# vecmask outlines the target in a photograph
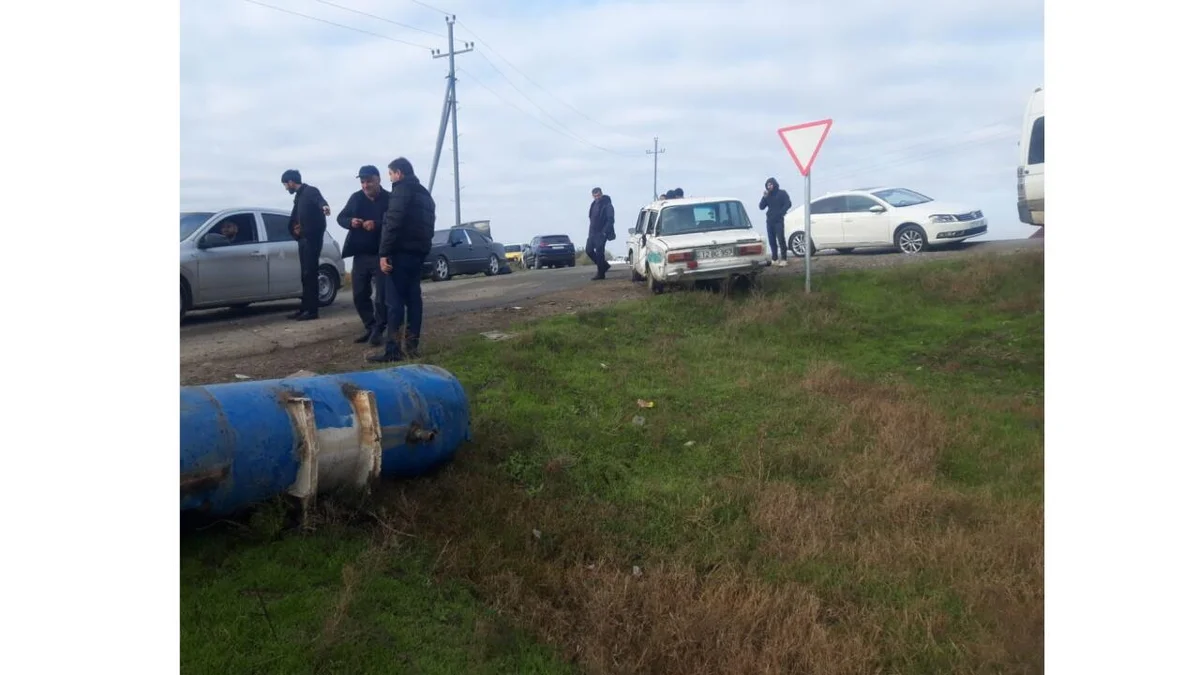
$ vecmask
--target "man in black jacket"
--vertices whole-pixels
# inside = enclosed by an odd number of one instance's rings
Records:
[[[342,250],[343,257],[352,257],[352,287],[354,304],[366,331],[354,342],[380,345],[386,332],[386,310],[385,298],[387,281],[380,268],[378,250],[390,192],[382,189],[380,172],[375,166],[367,165],[360,168],[358,175],[362,189],[353,193],[337,217],[337,223],[348,231]],[[374,302],[372,302],[372,286],[374,286]]]
[[[294,204],[290,219],[293,237],[298,240],[301,271],[302,293],[301,309],[288,317],[297,320],[312,320],[318,318],[318,268],[326,230],[326,218],[330,213],[330,206],[316,187],[303,183],[300,172],[294,169],[289,169],[283,173],[281,180],[288,192],[294,195]]]
[[[423,302],[421,294],[421,279],[425,260],[431,249],[435,223],[435,204],[427,189],[420,184],[408,159],[401,157],[392,161],[388,166],[392,186],[379,247],[380,266],[388,281],[385,296],[387,304],[387,343],[383,353],[368,358],[373,362],[392,362],[417,356],[423,320]],[[407,317],[407,326],[401,351],[401,329]]]
[[[780,188],[776,179],[772,177],[766,180],[764,193],[759,205],[760,210],[766,210],[767,232],[773,262],[777,262],[781,266],[786,266],[788,250],[784,234],[784,225],[785,215],[792,206],[788,193]]]
[[[601,188],[597,187],[592,190],[593,201],[589,209],[589,227],[586,252],[597,268],[597,273],[591,280],[603,280],[611,265],[606,261],[605,250],[607,242],[615,238],[614,225],[615,221],[614,210],[610,197],[603,194]]]

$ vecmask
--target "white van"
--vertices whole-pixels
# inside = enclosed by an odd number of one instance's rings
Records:
[[[1019,145],[1020,156],[1017,172],[1017,205],[1020,222],[1044,228],[1044,201],[1045,197],[1044,176],[1044,87],[1038,87],[1034,92],[1027,105]]]

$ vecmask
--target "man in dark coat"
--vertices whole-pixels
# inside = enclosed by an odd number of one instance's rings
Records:
[[[300,172],[294,169],[289,169],[283,173],[281,180],[288,192],[294,195],[294,204],[290,219],[293,237],[299,242],[299,252],[301,270],[302,294],[301,309],[288,317],[297,320],[312,320],[318,318],[318,268],[326,230],[326,218],[330,213],[330,206],[316,187],[303,183]]]
[[[592,190],[593,201],[589,209],[589,228],[586,248],[586,252],[597,268],[597,273],[591,280],[603,280],[611,265],[606,259],[605,250],[607,242],[615,239],[615,219],[614,210],[610,197],[603,194],[601,188],[597,187]]]
[[[379,247],[380,266],[388,281],[385,297],[387,304],[387,343],[383,353],[368,358],[373,362],[393,362],[417,356],[423,320],[423,301],[421,293],[421,279],[425,260],[431,249],[435,223],[435,204],[427,189],[417,179],[410,161],[402,157],[391,162],[388,166],[392,186]],[[400,333],[407,317],[407,324],[403,341]]]
[[[766,180],[764,192],[759,205],[760,210],[766,210],[767,232],[773,262],[777,262],[779,266],[786,266],[788,251],[784,233],[784,225],[785,215],[792,206],[788,193],[779,187],[777,180],[773,177]]]
[[[337,223],[348,231],[342,250],[343,257],[352,257],[352,269],[351,276],[354,305],[364,325],[364,333],[354,341],[379,346],[386,332],[387,310],[385,300],[387,281],[379,265],[379,246],[390,193],[381,187],[381,174],[373,164],[360,167],[358,175],[362,189],[353,193],[337,217]],[[374,287],[374,302],[372,302],[372,287]]]

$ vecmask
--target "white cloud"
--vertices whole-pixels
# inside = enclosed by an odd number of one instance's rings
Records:
[[[502,241],[522,241],[549,229],[583,237],[589,189],[598,184],[614,197],[620,228],[652,194],[652,158],[645,153],[657,135],[663,147],[658,189],[737,196],[754,210],[765,177],[775,175],[798,199],[803,183],[774,131],[781,126],[832,116],[836,122],[814,170],[814,193],[863,184],[902,184],[939,197],[980,205],[998,232],[1025,237],[1030,230],[1015,221],[1016,132],[1026,99],[1043,78],[1042,2],[985,0],[962,4],[941,0],[905,5],[884,0],[844,0],[838,3],[730,2],[495,3],[445,0],[431,3],[457,13],[461,23],[456,37],[487,41],[459,59],[460,141],[463,219],[489,218]],[[397,155],[409,156],[427,184],[444,90],[446,62],[420,49],[235,0],[183,0],[181,15],[181,208],[212,208],[236,204],[289,205],[278,178],[286,168],[298,168],[336,204],[358,188],[353,173],[363,163],[385,164]],[[262,0],[288,10],[443,50],[445,40],[306,0]],[[444,19],[413,2],[338,0],[338,4],[444,34]],[[450,139],[446,141],[434,190],[441,226],[453,221]],[[490,65],[498,66],[526,95],[519,94]],[[614,152],[600,151],[563,135],[574,135]],[[507,65],[506,59],[535,80],[541,89]],[[476,80],[508,100],[499,101]]]

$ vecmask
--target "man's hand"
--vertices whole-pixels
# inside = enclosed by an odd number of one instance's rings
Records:
[[[331,213],[330,207],[327,205],[322,206],[322,210],[325,216],[329,216]]]
[[[385,257],[381,257],[379,262],[381,270],[383,273],[387,274],[391,272],[393,268],[388,257],[384,256]]]
[[[297,222],[292,224],[292,232],[294,236],[299,237],[301,236],[301,224]]]
[[[769,190],[768,189],[764,189],[763,194],[764,197],[768,195],[769,194]]]
[[[371,232],[375,229],[376,225],[375,221],[372,220],[362,221],[362,226],[365,231]]]
[[[350,222],[352,228],[358,228],[363,225],[363,220],[359,218],[352,218]]]

